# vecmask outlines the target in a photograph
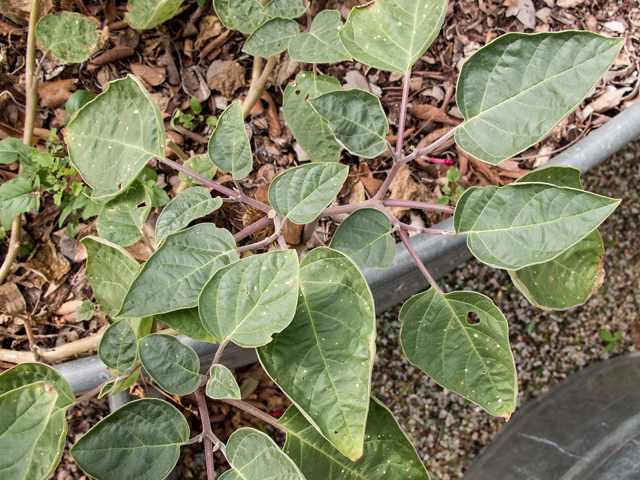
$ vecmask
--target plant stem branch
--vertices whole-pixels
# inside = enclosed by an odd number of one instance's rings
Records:
[[[216,476],[214,467],[213,450],[213,441],[217,441],[215,442],[225,456],[226,457],[225,447],[223,443],[215,437],[211,428],[211,424],[205,398],[202,393],[200,388],[197,388],[194,393],[197,401],[203,428],[206,466],[208,480],[215,480]]]
[[[116,374],[109,379],[97,387],[78,398],[73,403],[66,407],[67,409],[75,406],[87,400],[100,393],[100,392],[108,382],[116,380],[117,376]]]
[[[220,399],[225,402],[249,413],[267,423],[281,430],[286,432],[287,430],[279,424],[276,420],[266,413],[251,405],[241,400],[227,399]]]
[[[234,240],[237,242],[247,237],[253,233],[265,227],[273,220],[267,216],[265,216],[255,222],[234,235]]]
[[[411,73],[411,69],[409,68],[406,73],[404,77],[404,81],[402,98],[400,108],[400,114],[398,126],[398,136],[396,146],[396,155],[399,159],[402,155],[402,152],[406,119],[409,92]]]
[[[409,253],[420,270],[433,288],[441,294],[443,294],[441,289],[435,280],[428,271],[423,263],[411,245],[408,236],[404,230],[400,229],[398,232]]]
[[[285,223],[283,218],[277,215],[274,220],[275,230],[274,234],[263,240],[255,243],[239,247],[235,250],[239,253],[244,251],[248,251],[263,247],[268,245],[279,238],[277,237],[280,236]],[[282,220],[281,222],[278,222],[278,218]]]
[[[224,350],[229,341],[228,339],[220,344],[219,345],[214,356],[211,366],[218,364],[219,364]]]
[[[176,144],[172,141],[170,140],[168,141],[167,142],[167,147],[175,153],[176,153],[181,160],[185,161],[189,160],[189,156]]]
[[[455,211],[454,207],[432,203],[421,202],[396,199],[385,199],[381,202],[384,206],[393,207],[408,208],[426,210],[434,211],[453,214]]]
[[[265,86],[269,76],[275,67],[279,55],[269,57],[269,58],[265,67],[257,81],[253,81],[247,94],[247,96],[242,104],[243,119],[247,117],[253,107],[261,97]],[[255,78],[255,62],[254,65],[254,69],[251,76]],[[260,58],[260,64],[262,61],[261,56],[256,58]]]
[[[281,250],[287,250],[288,248],[286,241],[282,235],[279,235],[277,239],[279,245]]]
[[[374,208],[376,204],[381,203],[373,199],[373,198],[365,201],[347,205],[340,205],[332,207],[327,208],[321,213],[319,217],[324,217],[333,215],[346,213],[350,213],[360,208]]]

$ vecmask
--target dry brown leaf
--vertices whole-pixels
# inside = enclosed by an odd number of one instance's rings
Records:
[[[491,169],[489,165],[469,155],[467,155],[468,160],[479,174],[486,178],[489,183],[496,186],[502,186],[506,184],[495,171]]]
[[[613,88],[608,90],[594,101],[591,105],[592,109],[597,113],[601,113],[611,109],[619,105],[622,98],[631,88],[623,88],[617,89]],[[586,107],[585,110],[586,111],[588,107]]]
[[[38,92],[40,99],[40,104],[42,107],[57,108],[64,104],[71,96],[73,91],[75,91],[77,87],[78,79],[68,79],[62,80],[41,83],[38,88]]]
[[[373,176],[368,165],[365,163],[360,163],[358,170],[358,174],[360,179],[368,194],[372,197],[376,194],[379,189],[384,182],[382,180],[376,179]]]
[[[398,199],[414,201],[426,201],[428,195],[428,191],[425,186],[414,181],[411,175],[411,171],[408,164],[406,164],[401,167],[396,176],[391,187],[391,193],[389,198],[394,199]],[[397,218],[400,218],[411,209],[399,207],[388,207],[389,211]]]
[[[12,21],[20,25],[27,26],[32,2],[31,0],[0,0],[0,13]],[[40,16],[47,14],[51,9],[53,5],[52,0],[45,0],[41,2],[40,12]]]
[[[15,283],[9,282],[0,285],[0,308],[9,315],[20,314],[26,312],[26,303],[22,294]]]
[[[347,197],[347,204],[353,204],[362,202],[366,200],[365,189],[364,184],[360,181],[358,181],[353,184]]]
[[[423,105],[418,105],[408,110],[410,114],[418,119],[443,123],[451,125],[457,125],[463,121],[449,115],[445,112],[441,108],[427,104],[421,104]]]
[[[236,61],[226,61],[216,60],[210,65],[206,76],[208,85],[211,90],[220,92],[224,97],[232,98],[235,91],[245,86],[245,68]]]
[[[634,345],[636,349],[640,349],[640,321],[638,320],[634,320],[630,322],[630,327],[632,340]]]
[[[83,301],[81,300],[73,300],[63,303],[54,313],[55,315],[64,316],[74,312],[78,306],[82,305]]]
[[[59,253],[54,243],[50,240],[45,244],[41,244],[37,246],[35,251],[31,258],[27,261],[26,266],[30,269],[39,273],[45,277],[49,282],[54,283],[63,278],[69,271],[71,266],[69,261],[63,255]]]
[[[584,0],[557,0],[556,2],[556,6],[560,7],[565,9],[574,8],[584,2]]]
[[[279,121],[278,110],[272,98],[266,89],[262,93],[261,99],[266,101],[268,105],[266,112],[266,117],[269,127],[269,133],[271,136],[278,137],[280,136],[282,132]]]
[[[199,51],[206,42],[211,38],[219,36],[222,32],[222,25],[219,19],[213,15],[205,16],[200,20],[199,25],[199,32],[194,46],[195,50]]]
[[[134,55],[135,51],[134,49],[128,46],[124,45],[118,45],[95,58],[90,61],[87,65],[87,70],[92,71],[102,66],[130,56]]]
[[[145,65],[137,64],[131,64],[130,68],[133,74],[140,80],[144,82],[153,87],[157,86],[161,84],[165,81],[166,77],[166,69],[163,67],[153,67]]]

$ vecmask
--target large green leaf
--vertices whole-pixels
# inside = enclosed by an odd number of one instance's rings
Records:
[[[49,14],[41,17],[35,29],[36,38],[42,50],[49,50],[53,56],[65,63],[81,63],[89,59],[91,55],[101,48],[107,36],[98,30],[100,23],[97,19],[90,17],[84,17],[81,13],[65,12],[54,15]]]
[[[350,61],[351,57],[340,40],[339,36],[339,32],[342,27],[340,12],[333,10],[324,10],[317,15],[314,19],[309,33],[301,34],[294,41],[290,43],[289,50],[289,54],[291,58],[297,61],[307,63],[329,63],[346,61]]]
[[[120,309],[119,316],[140,317],[194,307],[198,304],[198,297],[202,288],[218,269],[238,259],[235,242],[231,233],[227,230],[218,228],[212,224],[200,224],[183,231],[168,235],[163,243],[146,262],[133,281]]]
[[[261,0],[214,0],[214,5],[216,13],[223,24],[228,28],[233,30],[237,30],[245,34],[251,34],[261,25],[268,20],[268,16],[264,11]]]
[[[324,246],[311,251],[300,264],[300,292],[296,314],[289,327],[274,337],[265,350],[257,349],[258,356],[266,371],[314,426],[341,452],[354,461],[363,455],[364,429],[369,403],[371,374],[375,353],[375,319],[373,298],[365,280],[355,264],[343,254]]]
[[[241,391],[233,375],[229,369],[223,365],[219,364],[211,365],[210,374],[210,378],[206,386],[206,395],[213,399],[222,399],[227,398],[241,400]]]
[[[257,347],[268,343],[274,333],[282,331],[291,321],[295,312],[298,287],[298,259],[295,250],[286,250],[254,255],[240,260],[217,271],[203,289],[199,301],[199,313],[204,326],[220,343],[230,340],[242,347]]]
[[[101,210],[97,218],[96,225],[99,235],[106,240],[115,244],[128,247],[143,237],[142,227],[151,210],[145,188],[139,181],[135,181],[123,194],[106,203]]]
[[[168,403],[161,400],[151,399],[142,399],[127,404],[102,420],[77,441],[71,450],[71,455],[79,466],[90,475],[98,480],[154,480],[166,478],[177,462],[180,444],[189,440],[189,425],[181,412]]]
[[[353,212],[340,224],[331,241],[330,247],[347,255],[359,266],[366,266],[374,268],[387,268],[392,264],[396,253],[395,241],[390,233],[392,227],[389,219],[379,210],[372,208],[363,208]]]
[[[565,166],[550,166],[548,167],[539,168],[528,173],[516,180],[516,183],[548,183],[556,186],[573,188],[578,189],[583,189],[580,177],[581,171],[577,168]]]
[[[317,76],[310,72],[302,72],[297,75],[294,83],[288,84],[285,90],[283,102],[283,109],[284,117],[298,143],[314,162],[339,162],[341,147],[329,127],[328,121],[323,118],[309,105],[308,100],[324,93],[341,89],[340,83],[333,77],[326,75]]]
[[[272,0],[264,6],[264,12],[271,17],[277,17],[294,19],[299,17],[305,13],[306,9],[303,5],[302,0]]]
[[[28,162],[31,155],[31,148],[27,145],[25,145],[21,139],[10,137],[0,141],[0,164],[9,164],[19,160],[21,164],[26,161]]]
[[[283,453],[273,440],[266,434],[251,428],[243,428],[234,432],[230,437],[226,446],[226,457],[232,469],[225,472],[220,476],[220,480],[257,480],[261,479],[268,480],[305,480],[304,476],[293,461]]]
[[[556,257],[586,236],[614,211],[620,201],[576,189],[540,183],[516,183],[500,188],[492,186],[481,188],[471,187],[458,200],[454,216],[454,226],[457,233],[469,232],[467,243],[471,251],[480,261],[493,267],[514,270],[548,261]]]
[[[205,189],[201,187],[192,187],[178,194],[163,210],[157,220],[155,233],[156,239],[156,244],[160,244],[163,239],[169,234],[177,232],[188,225],[192,221],[207,215],[218,209],[222,204],[222,200],[220,197],[212,198],[210,193]]]
[[[124,19],[129,22],[132,28],[145,30],[153,28],[173,18],[179,8],[184,0],[129,0],[129,11]]]
[[[417,295],[405,302],[398,317],[402,323],[401,343],[408,360],[422,370],[442,386],[476,403],[493,415],[509,418],[516,406],[517,382],[514,360],[509,346],[508,327],[506,319],[489,298],[476,292],[464,291],[441,294],[432,288],[426,292]]]
[[[39,382],[22,386],[0,395],[0,459],[0,468],[3,478],[21,480],[29,478],[38,478],[29,473],[29,469],[34,463],[35,447],[50,421],[50,416],[53,411],[58,395],[55,391],[49,391],[44,382]],[[45,470],[42,465],[35,464],[40,473],[47,472],[50,468]]]
[[[119,310],[133,280],[140,267],[136,260],[126,251],[121,247],[98,237],[89,236],[82,239],[82,244],[87,248],[87,264],[85,274],[91,284],[96,300],[101,310],[111,317],[115,317]]]
[[[0,222],[4,229],[8,229],[13,221],[16,217],[34,209],[38,210],[40,206],[40,195],[32,180],[23,175],[21,175],[0,185]]]
[[[198,356],[194,350],[171,335],[157,334],[151,334],[140,340],[139,349],[140,361],[151,378],[165,391],[173,395],[188,395],[197,389],[201,381],[199,373],[200,363]]]
[[[464,63],[458,81],[455,98],[466,122],[455,131],[456,144],[465,151],[481,160],[494,165],[524,150],[545,137],[561,121],[582,102],[615,60],[623,44],[623,39],[605,37],[588,32],[564,31],[566,32],[530,34],[510,33],[500,37],[476,52]]]
[[[277,213],[297,224],[304,224],[311,223],[331,202],[340,190],[348,175],[348,169],[346,165],[323,163],[325,164],[313,163],[286,170],[273,179],[269,187],[268,195],[270,204]]]
[[[70,161],[83,178],[94,190],[93,196],[95,200],[106,201],[116,196],[132,183],[148,161],[156,157],[164,157],[164,146],[165,136],[162,118],[156,103],[141,83],[134,76],[130,75],[125,78],[110,82],[106,91],[80,109],[67,125],[65,137],[69,152]]]
[[[166,324],[173,329],[186,336],[195,340],[212,343],[216,343],[216,339],[205,329],[200,318],[197,307],[193,307],[174,311],[162,314],[156,314],[155,317]]]
[[[101,338],[98,351],[98,355],[101,361],[108,367],[114,370],[118,377],[124,377],[133,371],[137,365],[138,357],[138,340],[135,332],[127,320],[122,320],[109,326]]]
[[[356,60],[379,69],[405,74],[423,54],[437,36],[444,21],[448,0],[379,0],[363,6],[353,8],[345,25],[340,32],[340,37],[347,50]]]
[[[267,57],[277,55],[285,51],[289,46],[291,40],[299,34],[299,25],[293,20],[281,18],[272,18],[255,30],[245,43],[242,51],[250,55],[255,56]]]
[[[374,95],[361,89],[352,89],[350,90],[338,90],[326,93],[314,98],[310,98],[308,101],[317,113],[328,121],[331,129],[338,142],[353,155],[372,159],[387,149],[386,137],[389,128],[386,116],[379,99]]]
[[[288,436],[283,450],[299,467],[308,480],[358,480],[419,479],[428,480],[429,476],[410,441],[397,423],[391,412],[376,398],[372,396],[367,418],[363,454],[361,458],[354,463],[345,457],[320,435],[299,410],[296,406],[291,406],[278,422],[286,431]]]
[[[216,127],[209,140],[208,153],[214,165],[220,170],[226,173],[231,173],[236,180],[246,177],[253,168],[253,159],[249,139],[244,127],[244,121],[240,102],[236,101],[229,105],[219,117]]]
[[[213,164],[208,154],[196,155],[192,157],[183,164],[184,167],[210,180],[214,178],[217,172],[217,168]],[[181,172],[179,174],[179,179],[186,183],[188,185],[199,185],[202,183]]]

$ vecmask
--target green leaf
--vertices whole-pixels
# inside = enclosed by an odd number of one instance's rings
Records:
[[[21,175],[0,185],[0,222],[5,229],[8,229],[15,218],[34,209],[39,210],[40,206],[40,197],[36,187],[30,179],[25,176]]]
[[[206,386],[206,395],[213,399],[222,399],[227,398],[241,400],[241,394],[240,389],[231,371],[226,367],[219,364],[211,365],[210,374],[210,378]]]
[[[226,457],[232,469],[225,472],[220,476],[220,480],[272,479],[283,480],[305,480],[305,478],[292,460],[284,454],[272,439],[266,434],[251,428],[241,428],[231,435],[226,446]]]
[[[289,325],[295,312],[298,287],[298,259],[295,250],[271,252],[244,258],[217,271],[203,289],[199,299],[199,313],[204,326],[220,343],[230,340],[243,347],[258,347],[270,342],[273,334],[281,331]]]
[[[297,224],[304,224],[311,223],[331,202],[340,190],[348,175],[348,169],[347,165],[311,163],[287,170],[274,178],[269,187],[268,194],[269,202],[277,213]]]
[[[601,338],[606,342],[613,342],[613,338],[612,334],[608,331],[603,329],[601,329],[599,333],[600,333]]]
[[[135,278],[124,300],[119,316],[140,317],[159,314],[197,306],[200,291],[218,269],[238,259],[235,242],[231,233],[212,224],[200,224],[185,230],[167,236],[162,244],[146,262]]]
[[[298,18],[305,13],[306,9],[303,5],[301,0],[271,0],[264,8],[264,12],[271,17],[278,17],[292,19]]]
[[[217,343],[216,339],[205,329],[200,318],[197,307],[193,307],[155,315],[157,319],[165,323],[173,329],[186,336],[195,340],[212,343]]]
[[[99,32],[100,23],[96,18],[86,17],[79,13],[63,12],[55,15],[44,15],[37,24],[35,32],[37,41],[43,51],[49,50],[54,57],[60,61],[67,63],[81,63],[89,59],[91,55],[101,48],[107,38],[107,30]]]
[[[324,10],[317,15],[314,19],[309,33],[301,34],[296,37],[294,41],[290,43],[289,50],[289,54],[292,59],[300,62],[317,64],[350,61],[351,57],[342,44],[339,37],[339,32],[342,27],[341,16],[339,12],[335,10]]]
[[[129,22],[132,28],[146,30],[151,29],[173,18],[179,8],[184,0],[129,0],[129,11],[125,17],[125,21]]]
[[[76,307],[76,322],[91,320],[93,316],[95,310],[95,306],[92,302],[88,301],[83,301],[83,303]]]
[[[162,118],[158,107],[143,85],[131,74],[125,78],[110,82],[106,91],[80,109],[68,124],[65,137],[69,152],[70,161],[86,182],[94,189],[93,199],[103,202],[115,197],[130,185],[148,162],[155,157],[164,157],[164,146],[165,136]]]
[[[174,395],[188,395],[197,389],[201,380],[199,373],[200,363],[198,356],[194,350],[171,335],[151,334],[140,340],[139,349],[140,360],[146,371],[159,386],[168,393]]]
[[[568,187],[578,189],[582,189],[582,184],[580,178],[581,171],[577,168],[565,166],[550,166],[548,167],[539,168],[528,173],[516,180],[516,183],[547,183],[561,187]]]
[[[71,450],[72,457],[83,470],[98,480],[155,480],[166,477],[177,463],[180,444],[189,440],[189,426],[185,418],[176,408],[164,401],[155,399],[142,399],[127,404],[102,420],[77,441]]]
[[[355,461],[363,455],[365,422],[369,405],[371,374],[375,353],[375,319],[373,298],[364,277],[353,262],[343,254],[324,246],[310,251],[300,264],[300,292],[296,313],[292,322],[284,331],[274,336],[273,341],[266,346],[266,350],[257,349],[258,356],[265,370],[300,410],[310,423],[343,454]]]
[[[141,183],[136,181],[121,195],[105,204],[98,215],[96,223],[98,234],[106,240],[121,246],[129,246],[143,237],[142,226],[146,220],[151,210],[145,188]]]
[[[214,4],[215,10],[220,20],[228,29],[237,30],[245,34],[252,34],[257,28],[268,20],[269,16],[265,13],[260,0],[214,0]]]
[[[552,260],[586,236],[614,211],[620,201],[576,189],[540,183],[516,183],[500,188],[490,186],[483,188],[470,187],[458,200],[454,216],[454,225],[457,233],[468,232],[467,244],[474,256],[484,263],[493,267],[514,270]]]
[[[137,347],[138,341],[136,334],[129,322],[123,320],[110,325],[104,333],[99,343],[98,355],[101,361],[108,367],[116,371],[117,377],[123,377],[130,373],[135,369],[138,359],[138,351]]]
[[[472,55],[464,64],[461,70],[456,91],[457,104],[466,122],[456,129],[455,138],[457,145],[468,153],[483,161],[494,165],[530,147],[545,137],[581,103],[611,66],[623,44],[623,39],[605,37],[588,32],[567,31],[554,33],[525,34],[511,33],[501,36]]]
[[[96,97],[96,94],[91,91],[85,90],[78,90],[73,93],[69,99],[65,104],[65,109],[68,115],[72,116],[78,111],[85,105]]]
[[[87,248],[87,264],[85,274],[91,284],[95,298],[101,310],[111,317],[115,317],[119,310],[133,280],[140,266],[134,258],[120,246],[98,237],[89,236],[82,239],[81,243]]]
[[[0,164],[9,164],[19,160],[21,164],[26,161],[29,162],[31,155],[31,150],[29,146],[24,144],[21,139],[10,137],[0,141]]]
[[[329,127],[328,121],[318,114],[309,104],[306,100],[331,91],[341,90],[341,85],[335,78],[325,75],[316,76],[311,72],[302,72],[296,76],[295,82],[287,85],[284,95],[283,104],[284,117],[300,147],[307,153],[313,162],[339,162],[341,147],[335,138]]]
[[[379,210],[372,208],[362,208],[353,212],[340,224],[331,241],[330,247],[347,255],[358,265],[384,269],[390,266],[395,258],[396,248],[394,238],[389,234],[392,228],[390,220]]]
[[[58,395],[55,405],[54,410],[63,409],[75,401],[73,393],[67,381],[53,368],[47,365],[39,363],[22,363],[0,374],[0,396],[11,390],[27,385],[39,382],[43,382],[54,387]]]
[[[195,96],[190,97],[190,106],[193,111],[196,115],[199,115],[202,111],[202,106],[201,104]]]
[[[277,55],[285,51],[293,38],[298,36],[299,32],[299,25],[293,20],[281,18],[272,18],[256,29],[246,41],[242,51],[250,55],[255,56],[267,57]]]
[[[345,25],[340,32],[340,38],[346,49],[355,60],[382,70],[405,74],[426,51],[438,34],[443,23],[447,8],[447,0],[379,0],[360,7],[353,8]]]
[[[166,207],[159,216],[156,223],[156,244],[160,244],[164,238],[168,235],[179,231],[185,227],[192,221],[208,215],[222,206],[222,200],[220,197],[212,198],[210,193],[205,189],[201,187],[194,187],[186,190],[177,195]]]
[[[449,182],[457,182],[460,178],[460,174],[458,170],[454,167],[450,167],[447,171],[447,175],[446,175]]]
[[[239,180],[247,176],[253,167],[253,159],[248,136],[245,130],[240,101],[236,101],[229,105],[219,117],[216,127],[209,140],[208,149],[209,156],[214,165],[223,172],[232,174],[234,179]]]
[[[350,461],[324,439],[306,419],[296,406],[291,406],[278,422],[287,432],[287,438],[284,448],[285,453],[297,464],[308,480],[353,480],[419,479],[428,480],[429,476],[410,441],[397,423],[391,412],[375,397],[371,397],[371,401],[367,417],[363,455],[357,462]]]
[[[432,288],[426,292],[417,295],[405,302],[398,317],[402,323],[401,344],[409,361],[422,370],[440,385],[478,404],[492,415],[509,418],[516,406],[517,382],[514,360],[509,346],[508,325],[503,315],[488,297],[475,292],[464,291],[441,294]]]
[[[315,111],[327,120],[332,131],[338,142],[353,155],[368,158],[374,158],[388,148],[385,139],[389,128],[386,116],[379,99],[374,95],[361,89],[350,89],[329,92],[308,100]]]
[[[139,367],[124,377],[119,377],[115,380],[107,382],[100,392],[97,398],[101,398],[107,394],[116,395],[124,390],[128,389],[136,384],[139,377],[140,373],[142,367]]]
[[[45,432],[55,405],[58,395],[55,391],[48,391],[43,381],[22,386],[0,395],[0,411],[2,415],[0,419],[0,469],[3,473],[3,478],[12,479],[19,479],[36,478],[29,473],[29,469],[34,463],[35,448],[41,435]],[[40,472],[45,471],[42,466],[35,464]]]
[[[210,180],[216,175],[217,169],[213,164],[208,154],[203,154],[199,155],[196,155],[192,157],[183,164],[184,167]],[[201,183],[181,172],[179,174],[179,179],[183,181],[188,185],[200,185]],[[215,120],[212,126],[216,126],[217,120],[213,117],[209,117]]]

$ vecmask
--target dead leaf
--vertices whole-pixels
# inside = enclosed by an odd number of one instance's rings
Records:
[[[493,169],[487,164],[467,154],[467,157],[469,161],[473,166],[478,174],[482,175],[490,184],[497,186],[502,186],[506,184]],[[459,152],[463,152],[460,149]]]
[[[410,114],[415,117],[422,120],[431,121],[453,125],[457,125],[461,123],[461,120],[451,116],[444,112],[442,108],[426,104],[418,105],[408,110]]]
[[[206,82],[204,69],[196,65],[194,65],[189,67],[183,68],[181,72],[183,81],[182,88],[190,96],[195,96],[200,103],[206,102],[211,95],[211,91]]]
[[[219,36],[209,43],[200,51],[199,55],[202,57],[206,56],[217,49],[218,49],[227,41],[231,34],[231,30],[227,30],[222,32]],[[209,61],[210,60],[214,59],[208,57]]]
[[[245,86],[245,77],[246,71],[244,67],[235,61],[226,61],[216,60],[210,65],[206,76],[208,85],[211,90],[220,92],[224,97],[232,98],[235,92],[239,89]]]
[[[610,22],[606,22],[602,24],[603,27],[609,30],[617,33],[624,34],[626,30],[625,26],[619,21],[612,21]]]
[[[87,64],[87,70],[92,71],[103,65],[105,65],[128,57],[134,55],[135,51],[134,49],[125,45],[118,45],[93,59]]]
[[[300,63],[292,59],[286,50],[285,53],[278,63],[272,75],[275,80],[275,86],[279,87],[288,83],[289,78],[294,74]]]
[[[584,2],[584,0],[557,0],[556,5],[561,8],[567,9],[572,8],[574,8]]]
[[[630,327],[632,340],[634,345],[636,349],[640,349],[640,321],[638,320],[634,320],[630,322]]]
[[[56,315],[63,316],[67,315],[76,311],[76,307],[82,305],[83,301],[81,300],[74,300],[63,303],[54,313]]]
[[[373,176],[368,165],[365,163],[360,163],[358,170],[358,175],[361,182],[365,188],[369,196],[373,197],[377,192],[384,182],[382,180],[376,179]]]
[[[106,0],[103,11],[105,16],[105,24],[108,26],[116,20],[117,12],[115,2],[115,0]]]
[[[126,46],[135,49],[138,45],[140,40],[140,36],[138,32],[129,27],[121,31],[114,34],[114,41],[115,45],[120,46]]]
[[[391,187],[391,193],[389,198],[394,199],[400,199],[414,201],[425,201],[428,195],[428,191],[425,186],[414,181],[411,175],[411,171],[409,165],[406,164],[401,167],[396,176]],[[396,207],[388,207],[389,210],[396,218],[400,218],[411,209],[408,208]]]
[[[516,18],[525,26],[530,29],[535,29],[536,23],[536,12],[535,7],[532,0],[518,0],[517,2],[518,12]]]
[[[0,307],[9,315],[14,315],[26,312],[26,303],[22,294],[15,283],[9,282],[0,285]]]
[[[533,164],[533,168],[537,168],[547,163],[551,158],[551,153],[554,149],[553,145],[549,144],[544,144],[540,149],[536,158]]]
[[[366,200],[365,189],[364,184],[360,181],[356,181],[352,186],[349,193],[347,197],[347,204],[353,204],[362,202]]]
[[[137,64],[131,64],[130,68],[133,74],[140,80],[144,82],[153,87],[157,86],[161,84],[165,81],[166,77],[166,69],[163,67],[153,67],[145,65]]]
[[[345,75],[344,79],[345,83],[342,88],[344,90],[357,89],[361,89],[371,93],[370,85],[368,81],[360,71],[356,70],[351,70]]]
[[[137,261],[142,262],[146,262],[153,252],[148,243],[143,239],[141,239],[132,245],[123,248],[133,256]]]
[[[3,16],[20,25],[24,26],[28,25],[29,14],[31,10],[31,0],[0,0],[0,11]],[[51,9],[53,5],[52,0],[46,0],[41,3],[40,12],[40,16],[47,14]]]
[[[213,15],[205,16],[200,20],[199,25],[199,32],[194,46],[195,50],[199,51],[206,42],[211,38],[219,36],[222,32],[222,25],[219,19]]]
[[[50,240],[45,244],[41,244],[36,247],[36,251],[26,263],[28,268],[41,274],[51,283],[55,283],[62,279],[69,271],[71,267],[70,263],[63,255],[59,253],[54,243]]]
[[[279,121],[278,111],[272,98],[266,89],[262,93],[261,99],[266,101],[268,105],[266,112],[266,117],[269,127],[269,134],[275,137],[279,137],[282,132]]]
[[[597,113],[601,113],[611,109],[619,105],[622,98],[631,88],[623,88],[617,89],[611,85],[607,90],[607,91],[590,104],[593,110]],[[586,112],[589,106],[585,108]]]
[[[67,79],[65,80],[61,80],[49,82],[41,83],[38,88],[38,92],[40,99],[40,104],[42,107],[55,108],[59,107],[65,103],[71,96],[72,92],[76,90],[78,81],[78,79]]]

